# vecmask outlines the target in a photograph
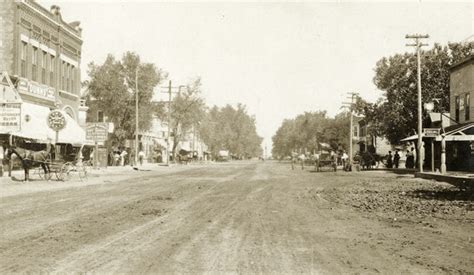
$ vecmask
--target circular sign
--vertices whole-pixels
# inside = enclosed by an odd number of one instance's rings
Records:
[[[63,129],[66,125],[66,119],[63,113],[59,110],[52,110],[48,115],[47,119],[48,125],[49,127],[55,131],[59,131]]]

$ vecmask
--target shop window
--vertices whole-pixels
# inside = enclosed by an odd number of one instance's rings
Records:
[[[465,121],[469,121],[470,119],[470,95],[468,92],[465,96]]]

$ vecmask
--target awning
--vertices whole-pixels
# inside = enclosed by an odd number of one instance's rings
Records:
[[[474,141],[474,123],[472,122],[470,123],[461,124],[457,125],[454,125],[445,129],[447,131],[444,133],[445,141]],[[441,141],[443,136],[439,136],[435,138],[437,141]]]
[[[24,102],[22,103],[21,118],[21,130],[18,132],[10,132],[10,134],[21,137],[33,139],[39,142],[48,142],[55,143],[56,132],[49,128],[47,124],[47,117],[50,111],[50,109],[46,107]],[[58,143],[81,144],[86,144],[86,137],[85,130],[77,124],[77,122],[67,114],[62,112],[66,119],[66,125],[64,129],[59,132],[58,139]]]
[[[418,135],[416,134],[405,138],[400,141],[404,142],[409,141],[413,141],[418,140]],[[423,139],[424,135],[422,132],[422,137]]]

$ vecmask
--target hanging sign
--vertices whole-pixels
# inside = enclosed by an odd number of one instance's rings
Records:
[[[436,137],[440,135],[440,128],[425,128],[423,129],[425,137]]]
[[[59,131],[65,128],[66,124],[66,119],[63,113],[59,110],[52,110],[48,115],[47,119],[47,123],[50,128],[55,131]]]

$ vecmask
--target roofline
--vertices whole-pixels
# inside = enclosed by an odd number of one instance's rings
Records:
[[[35,11],[39,14],[43,16],[46,20],[52,23],[57,26],[61,27],[65,32],[69,34],[73,37],[77,39],[81,42],[82,42],[81,34],[77,33],[76,32],[70,25],[61,18],[59,23],[51,17],[53,16],[49,11],[39,4],[34,1],[20,0],[16,3],[20,3],[26,6]],[[35,5],[37,6],[32,6]]]
[[[450,67],[450,71],[453,71],[464,65],[466,65],[471,62],[474,62],[474,52],[472,51],[471,50],[471,54],[463,59],[455,63]]]

